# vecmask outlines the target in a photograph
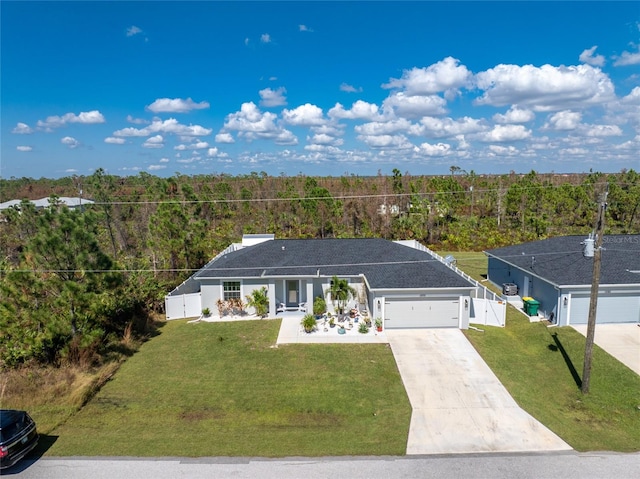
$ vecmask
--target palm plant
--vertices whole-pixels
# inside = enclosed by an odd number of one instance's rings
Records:
[[[356,289],[349,285],[348,279],[340,279],[334,275],[331,281],[330,288],[326,290],[325,295],[329,297],[335,310],[339,312],[339,314],[343,314],[345,308],[349,300],[357,297],[357,293]]]
[[[266,286],[259,289],[253,290],[251,294],[246,296],[247,300],[247,305],[254,308],[256,315],[262,318],[263,317],[267,316],[269,309],[269,302],[268,295]]]

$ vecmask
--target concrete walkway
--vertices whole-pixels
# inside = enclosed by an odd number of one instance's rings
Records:
[[[407,454],[440,454],[463,453],[556,451],[572,450],[569,445],[519,407],[504,387],[461,332],[457,329],[417,329],[413,330],[390,330],[386,332],[413,410],[407,446]]]
[[[638,323],[626,323],[622,324],[596,324],[594,336],[594,342],[601,348],[640,375],[640,328]],[[575,329],[586,337],[587,325],[574,325],[573,328]]]

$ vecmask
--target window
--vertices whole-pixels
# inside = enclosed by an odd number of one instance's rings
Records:
[[[241,283],[238,281],[224,281],[223,284],[223,299],[226,301],[230,299],[237,299],[241,298]]]

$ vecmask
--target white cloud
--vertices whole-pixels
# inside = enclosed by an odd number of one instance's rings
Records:
[[[364,123],[360,125],[356,125],[354,129],[357,133],[367,136],[384,135],[400,132],[406,132],[411,128],[412,124],[407,119],[402,118],[385,121]]]
[[[290,131],[285,129],[281,129],[275,137],[274,140],[275,143],[281,145],[297,145],[298,141],[297,137]]]
[[[167,158],[162,158],[158,161],[160,161],[160,163],[168,163],[171,161]]]
[[[68,148],[73,149],[77,148],[80,144],[75,138],[68,136],[61,138],[61,143],[68,146]]]
[[[531,137],[532,132],[524,127],[523,125],[496,125],[492,130],[481,135],[481,141],[490,142],[505,142],[523,140]]]
[[[17,134],[31,134],[35,131],[34,130],[26,124],[21,122],[18,122],[16,126],[16,127],[13,128],[12,133]]]
[[[164,147],[164,139],[162,135],[157,135],[147,139],[142,145],[143,147],[148,148],[153,148],[155,149]]]
[[[349,110],[345,110],[342,104],[338,103],[328,111],[328,115],[330,118],[343,119],[357,119],[373,121],[379,117],[379,110],[377,105],[360,100],[359,101],[354,102]]]
[[[261,35],[260,40],[263,43],[271,43],[272,41],[272,40],[269,34],[267,33]]]
[[[191,150],[204,149],[209,147],[209,146],[208,142],[202,141],[197,141],[199,142],[192,143],[187,145],[183,144],[178,145],[174,147],[175,150],[179,150],[182,151],[187,150]]]
[[[589,150],[582,148],[566,148],[568,149],[564,149],[560,150],[561,153],[565,153],[569,155],[576,156],[581,156],[585,155],[589,153]]]
[[[312,104],[307,103],[292,110],[285,109],[282,113],[282,117],[285,122],[292,125],[301,126],[318,126],[323,124],[327,121],[323,117],[322,109]]]
[[[616,57],[613,66],[624,66],[635,65],[640,64],[640,45],[637,46],[637,51],[633,52],[629,52],[625,51],[620,56]]]
[[[399,149],[410,149],[415,146],[403,135],[359,135],[357,138],[372,148]]]
[[[459,60],[448,57],[443,60],[432,65],[426,68],[415,68],[404,71],[401,79],[390,79],[389,83],[381,85],[384,88],[394,88],[403,89],[407,95],[429,95],[452,90],[456,90],[468,84],[472,77],[471,72],[463,65],[459,65]]]
[[[474,119],[469,117],[463,117],[455,120],[447,118],[424,117],[420,120],[418,125],[412,125],[409,132],[414,135],[419,135],[429,137],[444,137],[462,135],[484,131],[486,127],[481,120]]]
[[[313,32],[313,30],[307,26],[303,24],[300,24],[299,27],[299,31],[302,32]]]
[[[507,156],[512,157],[518,154],[519,150],[513,146],[489,145],[489,149],[492,154],[496,156]]]
[[[569,66],[571,67],[545,65],[538,67],[531,65],[523,66],[502,64],[476,75],[477,86],[485,92],[476,102],[477,104],[499,106],[513,104],[529,107],[535,111],[551,111],[574,107],[576,108],[599,104],[615,99],[614,87],[609,77],[600,70],[589,65]]]
[[[314,126],[310,128],[314,133],[319,134],[326,134],[332,136],[342,136],[344,133],[343,127],[345,126],[335,123],[328,123],[318,126]]]
[[[447,156],[452,153],[451,147],[449,144],[443,143],[432,144],[425,142],[416,148],[416,152],[430,157],[434,157]]]
[[[446,114],[446,101],[442,98],[436,95],[416,96],[412,96],[408,95],[403,92],[397,92],[392,94],[383,101],[383,109],[385,112],[390,111],[394,112],[397,116],[409,118],[419,118],[425,116],[436,116]]]
[[[17,151],[24,152],[29,152],[33,150],[33,147],[29,146],[18,146],[16,147]]]
[[[108,137],[104,139],[104,142],[110,144],[123,144],[127,141],[123,138]]]
[[[343,144],[343,140],[324,133],[314,134],[312,137],[307,137],[307,142],[313,144],[321,145],[325,145],[339,146]]]
[[[150,165],[147,169],[150,171],[154,171],[161,170],[166,168],[166,165]]]
[[[579,58],[580,62],[586,63],[590,65],[600,67],[604,66],[605,62],[605,57],[601,55],[594,55],[597,46],[594,46],[589,49],[584,50],[581,54]]]
[[[135,118],[131,115],[127,115],[127,119],[126,117],[127,122],[134,124],[146,124],[151,123],[148,121],[143,119],[139,119]]]
[[[126,29],[126,36],[129,37],[133,36],[137,34],[142,33],[142,29],[134,25],[131,26]]]
[[[264,107],[268,107],[283,106],[287,104],[285,96],[286,90],[283,86],[275,90],[268,88],[258,91],[261,98],[260,105]]]
[[[633,104],[640,104],[640,87],[634,87],[632,91],[626,96],[622,98],[622,102],[624,103]]]
[[[535,114],[531,110],[527,109],[519,109],[515,104],[504,114],[495,114],[492,119],[497,123],[506,124],[525,123],[531,121],[535,118]]]
[[[591,137],[601,137],[620,136],[624,135],[620,127],[616,125],[588,125],[585,129],[585,135]]]
[[[351,93],[355,93],[364,91],[363,90],[361,86],[357,88],[349,84],[343,82],[339,87],[340,91]]]
[[[210,134],[212,130],[198,125],[181,125],[176,119],[172,118],[163,121],[155,117],[151,124],[141,129],[130,127],[113,132],[113,136],[122,137],[143,137],[152,135],[158,133],[182,135],[183,136],[206,136]]]
[[[550,117],[548,121],[543,127],[543,129],[564,130],[573,130],[577,128],[580,124],[582,117],[581,113],[569,111],[561,111],[554,114]]]
[[[244,42],[245,46],[248,46],[250,42],[249,38],[248,37],[244,39]]]
[[[177,98],[173,99],[165,98],[161,98],[155,100],[152,104],[148,105],[146,109],[155,113],[165,112],[174,113],[186,113],[193,110],[206,109],[210,106],[208,102],[204,101],[197,103],[190,98],[184,99]]]
[[[45,121],[38,120],[37,125],[38,127],[49,131],[53,128],[56,128],[64,126],[68,123],[93,124],[103,123],[106,121],[103,115],[97,110],[86,112],[82,112],[77,115],[73,113],[67,113],[62,116],[48,116]]]
[[[273,140],[278,144],[297,144],[297,138],[289,131],[278,126],[275,121],[277,117],[274,113],[268,112],[262,113],[253,102],[242,103],[241,111],[227,115],[223,129],[238,131],[237,135],[250,141],[256,139],[269,139]],[[223,131],[219,134],[227,134],[227,131]]]
[[[215,137],[215,141],[218,143],[224,143],[228,144],[235,143],[235,141],[233,137],[230,133],[218,133]]]

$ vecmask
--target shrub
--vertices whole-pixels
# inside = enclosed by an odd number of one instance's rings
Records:
[[[316,315],[321,315],[325,313],[327,309],[326,301],[325,301],[323,297],[319,296],[315,298],[313,305],[313,313]]]
[[[305,332],[310,333],[316,329],[316,321],[315,317],[311,314],[307,314],[301,319],[301,324],[304,328]]]

